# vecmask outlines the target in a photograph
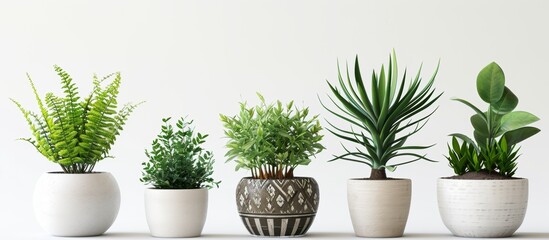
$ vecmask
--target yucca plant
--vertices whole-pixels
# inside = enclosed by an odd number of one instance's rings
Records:
[[[488,104],[488,109],[484,112],[474,105],[466,100],[457,98],[453,99],[470,107],[476,113],[469,118],[474,129],[473,134],[475,141],[463,134],[456,133],[452,134],[452,144],[448,146],[449,155],[446,157],[457,175],[462,175],[469,172],[486,172],[490,174],[496,174],[508,177],[512,177],[516,171],[518,154],[519,149],[515,145],[538,133],[540,129],[529,126],[540,119],[534,115],[524,111],[514,111],[518,103],[518,98],[505,84],[505,75],[498,63],[492,62],[482,69],[477,76],[477,92],[481,99]],[[462,140],[461,145],[457,139]]]
[[[254,107],[248,107],[246,103],[240,103],[240,114],[235,116],[219,115],[225,127],[225,135],[230,139],[226,145],[229,150],[226,154],[227,161],[236,161],[236,170],[242,168],[251,170],[252,178],[261,179],[278,179],[293,178],[295,168],[301,165],[307,165],[311,162],[310,158],[324,149],[320,142],[324,136],[319,133],[322,129],[316,116],[309,117],[309,108],[298,108],[293,106],[293,101],[285,105],[279,101],[268,105],[262,96],[258,93],[261,103]]]
[[[421,68],[413,80],[407,83],[406,71],[399,82],[396,55],[393,50],[386,73],[384,65],[378,73],[372,72],[370,93],[367,91],[365,82],[360,72],[358,55],[355,60],[354,71],[354,81],[352,80],[347,66],[346,81],[344,81],[338,64],[339,89],[328,81],[329,86],[335,98],[328,97],[336,108],[330,108],[320,101],[328,111],[351,125],[349,129],[344,128],[328,122],[331,128],[327,130],[340,138],[359,145],[354,150],[343,146],[345,153],[341,155],[335,155],[331,161],[344,160],[366,164],[371,168],[370,179],[387,179],[386,170],[393,171],[399,166],[421,160],[434,161],[411,150],[427,149],[432,146],[405,145],[409,137],[418,132],[424,127],[428,119],[436,110],[431,111],[424,115],[417,117],[437,101],[443,93],[436,94],[433,85],[438,69],[438,65],[430,80],[421,88],[422,81],[420,76]],[[391,160],[401,157],[413,157],[393,164]]]
[[[109,152],[127,119],[137,105],[133,104],[126,104],[117,112],[117,98],[121,81],[121,73],[114,73],[101,78],[93,75],[93,91],[86,97],[80,99],[77,87],[68,73],[58,66],[53,67],[60,78],[64,96],[57,96],[52,93],[47,93],[43,101],[40,97],[30,76],[27,76],[35,96],[40,111],[38,114],[27,110],[18,102],[11,99],[21,111],[31,130],[33,138],[21,138],[31,144],[44,156],[49,160],[60,165],[65,173],[85,173],[92,172],[97,162],[109,157]],[[103,88],[102,84],[106,80],[114,78],[112,82]]]

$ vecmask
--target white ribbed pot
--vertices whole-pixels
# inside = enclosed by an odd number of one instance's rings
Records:
[[[491,238],[512,236],[522,223],[526,212],[528,199],[528,179],[492,180],[475,180],[453,179],[439,179],[437,188],[439,212],[445,225],[454,235],[462,237],[489,237]]]
[[[208,203],[208,189],[200,188],[202,189],[145,189],[145,206],[147,222],[152,236],[157,237],[196,237],[200,236],[206,220]]]
[[[73,237],[94,236],[100,235],[108,230],[116,218],[119,210],[120,202],[120,191],[117,183],[115,179],[110,173],[104,172],[96,173],[73,174],[61,173],[45,173],[39,179],[36,185],[34,193],[34,206],[36,218],[40,224],[46,231],[55,236]]]
[[[349,210],[353,226],[356,236],[361,237],[402,237],[405,228],[409,212],[411,200],[411,179],[405,179],[377,180],[351,179],[348,182],[348,200]]]

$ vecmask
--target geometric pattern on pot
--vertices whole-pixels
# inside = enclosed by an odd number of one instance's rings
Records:
[[[237,186],[236,196],[237,208],[239,213],[246,228],[252,235],[263,236],[297,236],[304,235],[308,230],[312,224],[318,209],[319,201],[319,190],[317,182],[312,178],[297,177],[290,179],[261,179],[243,178]]]
[[[291,214],[316,213],[319,205],[319,192],[318,185],[313,178],[299,177],[301,178],[283,179],[261,179],[243,178],[237,186],[236,197],[238,212],[243,213],[283,214]]]
[[[287,215],[269,215],[256,215],[240,214],[243,222],[246,228],[250,234],[258,236],[301,236],[305,234],[311,226],[315,216],[314,214],[310,214],[305,216],[295,217],[290,217]]]

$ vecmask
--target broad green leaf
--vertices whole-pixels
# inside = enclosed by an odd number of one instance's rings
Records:
[[[484,136],[488,136],[489,135],[488,130],[487,122],[483,119],[483,115],[475,114],[470,117],[471,124],[473,125],[474,129]]]
[[[486,147],[487,143],[487,136],[486,136],[479,132],[475,130],[473,133],[474,137],[477,142],[480,149],[482,149]]]
[[[520,128],[524,127],[539,120],[539,118],[532,114],[524,111],[514,111],[516,112],[511,112],[505,115],[501,118],[501,122],[500,131],[502,133],[514,130]]]
[[[518,104],[518,99],[517,97],[509,88],[505,87],[503,94],[500,100],[492,105],[492,110],[496,113],[500,115],[502,115],[510,112],[513,111]]]
[[[490,103],[494,103],[498,102],[501,98],[503,94],[505,85],[505,77],[503,71],[497,63],[493,62],[482,69],[479,73],[477,77],[477,90],[479,95],[485,102]]]
[[[532,136],[536,134],[541,131],[537,128],[533,127],[524,127],[512,131],[506,132],[503,136],[507,141],[507,145],[511,146],[515,145]]]

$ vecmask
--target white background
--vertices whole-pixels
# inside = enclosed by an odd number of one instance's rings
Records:
[[[47,237],[34,219],[32,207],[32,192],[37,179],[43,172],[60,170],[58,166],[47,161],[28,144],[14,139],[31,135],[21,115],[8,98],[13,97],[35,111],[36,104],[24,73],[31,74],[41,94],[52,91],[59,93],[59,82],[51,65],[58,64],[72,74],[82,93],[90,91],[92,73],[105,74],[120,70],[124,76],[119,102],[146,101],[131,117],[111,153],[117,157],[99,163],[95,170],[112,172],[121,187],[122,203],[118,218],[105,237],[146,238],[148,233],[143,206],[143,186],[138,180],[141,174],[141,162],[146,160],[144,152],[159,131],[161,118],[187,116],[195,120],[197,130],[211,134],[206,145],[216,155],[215,178],[223,181],[220,188],[210,191],[209,215],[203,233],[208,237],[242,237],[248,235],[236,212],[234,193],[236,184],[247,172],[234,172],[234,163],[225,163],[223,130],[217,114],[237,114],[238,102],[246,100],[253,104],[258,103],[254,92],[259,91],[269,100],[295,101],[300,106],[309,106],[312,113],[334,120],[318,103],[317,94],[324,100],[329,90],[325,80],[336,81],[336,60],[352,62],[355,54],[359,55],[363,72],[366,76],[388,62],[388,56],[393,47],[397,52],[401,72],[406,65],[413,75],[424,62],[424,78],[429,77],[440,58],[441,66],[436,83],[437,90],[446,92],[438,103],[440,108],[423,131],[409,142],[419,144],[438,143],[426,154],[440,163],[419,162],[401,167],[389,176],[413,179],[413,200],[406,232],[408,237],[433,239],[449,235],[439,216],[436,201],[436,178],[453,174],[445,159],[447,134],[457,132],[472,133],[468,119],[472,111],[449,98],[462,97],[481,105],[475,89],[476,75],[481,68],[492,61],[498,62],[505,71],[507,84],[521,100],[518,109],[532,112],[543,119],[535,125],[543,132],[523,143],[517,176],[530,179],[530,201],[527,216],[518,234],[524,237],[546,238],[549,195],[547,188],[549,162],[544,151],[549,111],[546,105],[549,58],[548,1],[221,1],[65,1],[4,1],[0,3],[0,180],[2,187],[0,202],[0,239]],[[296,175],[316,177],[321,189],[321,206],[309,236],[326,238],[352,236],[352,228],[346,204],[346,179],[369,176],[368,166],[346,162],[326,163],[332,154],[341,153],[340,140],[325,131],[325,151],[308,166],[297,168]]]

